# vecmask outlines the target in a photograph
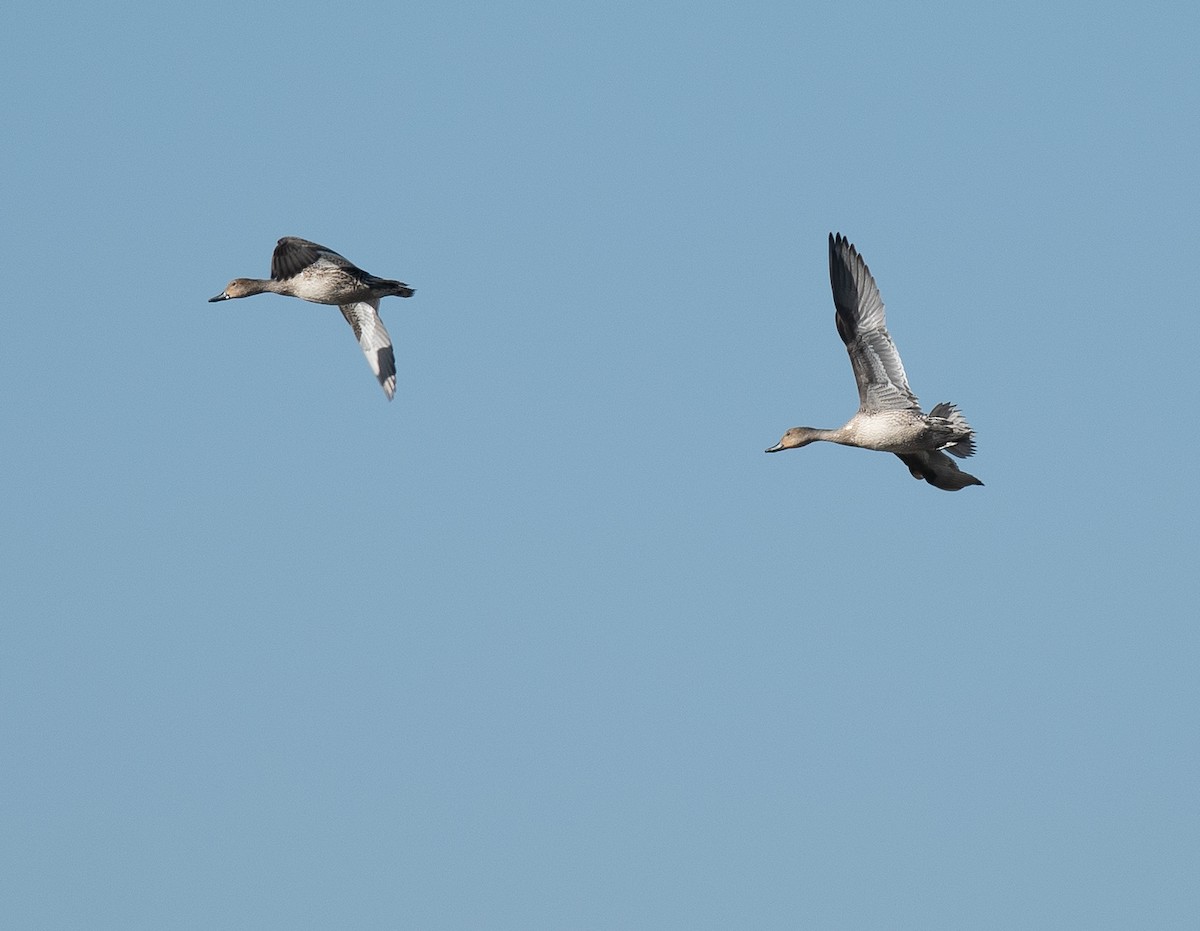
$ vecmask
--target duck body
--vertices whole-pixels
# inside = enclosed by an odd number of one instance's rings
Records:
[[[858,447],[893,453],[914,452],[942,446],[948,437],[938,436],[939,432],[934,426],[920,418],[909,416],[901,412],[881,412],[869,415],[856,414],[845,427]]]
[[[787,431],[776,445],[765,450],[770,453],[823,441],[897,454],[913,475],[941,489],[953,491],[982,481],[962,471],[946,453],[965,459],[975,452],[974,432],[957,407],[944,401],[925,414],[907,382],[901,359],[886,328],[884,304],[868,267],[853,245],[839,234],[829,234],[830,277],[836,310],[835,324],[850,357],[859,392],[860,408],[848,422],[835,430],[796,426]]]
[[[410,297],[416,292],[404,282],[377,277],[361,269],[331,249],[301,238],[289,236],[279,240],[272,256],[271,279],[234,278],[221,293],[208,300],[212,302],[243,298],[262,293],[273,293],[297,298],[314,303],[339,306],[346,320],[350,324],[371,367],[389,400],[394,397],[396,375],[393,345],[378,313],[380,299],[387,296]]]

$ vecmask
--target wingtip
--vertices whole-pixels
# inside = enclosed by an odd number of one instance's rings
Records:
[[[831,256],[843,251],[847,252],[850,256],[855,256],[858,254],[855,246],[849,239],[839,232],[835,233],[831,232],[829,235],[829,244]]]

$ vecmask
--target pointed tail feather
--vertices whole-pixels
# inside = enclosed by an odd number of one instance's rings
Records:
[[[960,438],[943,447],[945,451],[959,458],[968,458],[975,453],[974,432],[962,413],[950,402],[940,402],[931,411],[929,417],[941,419],[947,423],[949,431]]]
[[[410,297],[415,293],[415,289],[409,286],[405,283],[397,280],[379,278],[375,276],[368,276],[368,282],[372,288],[378,289],[379,293],[398,296],[404,298]]]

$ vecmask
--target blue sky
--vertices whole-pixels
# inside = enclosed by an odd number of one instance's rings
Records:
[[[897,4],[440,4],[126,5],[117,11],[28,4],[5,15],[1,240],[9,260],[0,372],[6,445],[0,643],[0,890],[12,928],[1192,928],[1200,857],[1196,433],[1194,398],[1200,82],[1195,4],[1020,4],[909,9]],[[913,387],[925,403],[956,401],[978,432],[977,487],[949,495],[912,480],[894,457],[826,445],[763,456],[790,425],[838,426],[856,407],[853,377],[833,324],[825,236],[836,229],[856,243],[876,274]],[[383,304],[399,367],[396,402],[387,404],[338,311],[273,296],[208,305],[231,276],[264,275],[278,236],[309,237],[418,292]]]

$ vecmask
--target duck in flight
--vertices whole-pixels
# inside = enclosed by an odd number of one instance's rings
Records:
[[[959,458],[971,457],[975,450],[972,428],[954,405],[942,402],[925,415],[909,386],[899,354],[885,326],[885,308],[870,270],[853,245],[840,234],[829,236],[829,264],[837,330],[848,351],[859,392],[860,408],[844,426],[833,430],[804,427],[791,427],[768,453],[802,447],[818,440],[893,453],[903,461],[913,476],[943,490],[956,491],[970,485],[983,485],[979,479],[961,470],[947,453]]]
[[[287,236],[279,240],[272,256],[270,279],[237,278],[232,280],[221,293],[208,300],[213,302],[246,297],[266,292],[295,297],[315,303],[337,305],[352,328],[371,368],[389,400],[395,396],[396,372],[392,341],[378,313],[380,298],[387,296],[411,297],[415,291],[403,282],[379,278],[362,270],[337,253],[324,246],[296,237]]]

